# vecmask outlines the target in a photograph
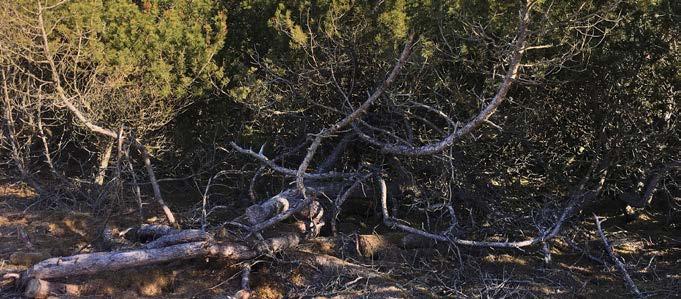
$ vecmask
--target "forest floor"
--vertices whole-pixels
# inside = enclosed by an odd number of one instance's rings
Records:
[[[587,257],[586,251],[593,257],[607,260],[590,216],[569,233],[574,236],[581,231],[580,253],[561,239],[556,240],[551,250],[551,261],[547,264],[539,250],[501,250],[437,247],[414,249],[395,247],[368,257],[342,244],[362,234],[376,232],[379,225],[371,220],[348,217],[351,222],[339,223],[340,233],[336,238],[322,237],[291,250],[271,256],[264,256],[253,262],[251,278],[252,298],[285,298],[318,297],[350,298],[367,297],[374,298],[515,297],[603,298],[632,297],[613,264],[606,266]],[[134,210],[124,215],[95,215],[67,210],[41,208],[40,204],[33,205],[36,195],[25,187],[5,183],[0,185],[0,274],[21,271],[45,258],[102,250],[100,246],[102,228],[106,225],[124,229],[138,223]],[[240,266],[202,259],[101,274],[93,276],[68,278],[68,283],[87,283],[89,296],[95,298],[224,298],[240,289]],[[631,276],[646,296],[664,298],[681,296],[681,230],[678,223],[669,223],[664,215],[641,214],[638,218],[625,223],[622,216],[613,216],[603,224],[616,253],[625,259]],[[351,268],[363,271],[327,270],[315,262],[319,256],[340,261]],[[21,294],[10,284],[0,285],[0,298],[17,298]],[[152,217],[145,221],[152,223],[159,220]]]

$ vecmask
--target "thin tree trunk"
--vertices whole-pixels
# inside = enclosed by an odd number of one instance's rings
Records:
[[[95,184],[99,186],[103,185],[106,174],[107,168],[108,168],[114,143],[113,141],[107,143],[105,147],[103,152],[101,153],[99,166],[98,173],[95,179]]]
[[[165,203],[162,197],[161,191],[152,166],[149,154],[144,146],[135,141],[133,141],[139,145],[138,148],[142,154],[144,163],[149,177],[150,182],[152,186],[154,197],[157,202],[161,207],[166,217],[171,225],[177,226],[175,218],[171,210]]]

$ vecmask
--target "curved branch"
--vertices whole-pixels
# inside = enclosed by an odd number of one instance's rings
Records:
[[[438,241],[447,242],[458,245],[479,247],[502,248],[519,248],[526,247],[545,242],[557,236],[561,231],[564,223],[581,203],[596,196],[597,192],[593,191],[582,192],[572,196],[570,201],[561,214],[559,218],[549,231],[541,231],[539,235],[531,239],[522,241],[508,242],[482,241],[467,240],[452,237],[447,233],[450,229],[440,234],[436,234],[419,229],[400,223],[389,215],[387,205],[387,189],[385,180],[379,177],[380,198],[384,224],[392,228],[397,228],[403,231]]]
[[[438,142],[428,144],[416,147],[408,145],[399,145],[386,143],[378,140],[356,129],[359,136],[367,142],[380,148],[384,153],[416,156],[434,154],[444,150],[462,137],[470,133],[488,120],[491,115],[495,113],[497,109],[504,100],[513,83],[517,78],[523,54],[525,50],[525,44],[528,33],[527,28],[530,18],[530,3],[528,3],[523,12],[518,29],[511,56],[510,64],[502,82],[493,98],[478,114],[459,129],[450,134]]]

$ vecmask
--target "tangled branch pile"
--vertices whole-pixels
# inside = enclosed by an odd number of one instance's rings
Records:
[[[149,184],[155,202],[169,226],[150,235],[148,226],[132,229],[137,234],[133,241],[110,236],[115,250],[48,259],[15,277],[31,298],[56,293],[78,293],[81,287],[47,280],[205,256],[238,262],[289,248],[318,236],[339,234],[338,222],[353,209],[369,207],[385,228],[445,246],[537,249],[549,263],[551,243],[585,211],[611,214],[613,205],[631,212],[666,203],[670,215],[678,214],[680,149],[678,88],[679,84],[678,8],[674,1],[459,1],[292,1],[286,5],[272,1],[152,0],[20,1],[0,3],[0,54],[3,133],[0,154],[3,170],[37,190],[44,205],[112,212],[135,206],[141,215],[155,210],[144,207],[146,188]],[[193,217],[172,212],[182,204],[166,202],[159,175],[193,182],[203,195]],[[215,211],[227,207],[237,211],[238,217],[222,218]],[[249,268],[245,270],[242,296],[248,292]],[[230,238],[217,237],[215,231],[229,227]]]

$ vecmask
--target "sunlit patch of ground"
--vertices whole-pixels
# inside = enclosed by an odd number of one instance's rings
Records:
[[[22,200],[31,199],[35,197],[36,195],[35,191],[31,188],[20,183],[13,184],[5,183],[0,183],[0,197],[6,197],[10,198],[17,200]]]

